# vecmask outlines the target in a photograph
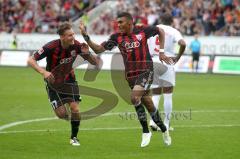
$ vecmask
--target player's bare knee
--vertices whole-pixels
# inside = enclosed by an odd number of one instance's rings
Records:
[[[136,106],[140,104],[141,102],[140,98],[137,96],[131,96],[131,103]]]
[[[69,115],[67,113],[59,112],[55,112],[56,116],[60,119],[67,120],[69,120]]]
[[[68,112],[67,111],[65,107],[66,106],[59,106],[58,108],[54,110],[54,111],[56,115],[59,119],[68,120],[69,118]]]
[[[74,102],[70,103],[69,104],[71,112],[78,113],[79,113],[79,108],[78,103]]]
[[[173,87],[164,87],[163,89],[163,93],[172,93],[173,91]]]
[[[162,92],[162,88],[153,88],[152,90],[152,94],[155,95],[160,95]]]
[[[71,113],[79,113],[79,108],[77,106],[69,108],[71,109]]]

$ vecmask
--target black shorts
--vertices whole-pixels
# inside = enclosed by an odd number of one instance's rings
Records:
[[[134,76],[128,77],[126,76],[128,83],[130,88],[133,89],[135,85],[139,85],[143,87],[146,90],[148,90],[150,87],[153,81],[153,71],[145,71],[143,72],[138,74]]]
[[[62,86],[57,88],[52,86],[45,81],[46,83],[46,88],[48,95],[48,97],[53,109],[55,109],[67,103],[74,102],[80,102],[81,100],[80,94],[79,91],[78,83],[75,81],[76,82],[66,83],[66,84]]]
[[[200,53],[198,52],[194,53],[192,53],[193,61],[199,61],[199,59]]]

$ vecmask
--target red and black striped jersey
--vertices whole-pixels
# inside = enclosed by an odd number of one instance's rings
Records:
[[[153,64],[151,56],[149,52],[148,46],[147,43],[147,39],[158,34],[159,34],[159,30],[157,27],[153,26],[148,26],[150,27],[142,27],[134,28],[134,29],[131,35],[130,35],[119,33],[112,34],[109,39],[101,44],[106,50],[111,50],[116,46],[118,47],[120,51],[123,58],[126,73],[127,77],[130,77],[138,74],[137,72],[147,71],[148,70],[152,70],[153,68]]]
[[[82,53],[81,48],[82,44],[79,41],[75,40],[73,45],[72,45],[66,49],[61,46],[61,42],[60,39],[58,39],[50,42],[45,45],[39,50],[34,53],[33,56],[36,61],[38,61],[46,57],[46,63],[47,61],[46,70],[53,73],[57,75],[57,73],[59,77],[63,76],[65,77],[61,77],[66,81],[75,81],[75,75],[72,66],[73,61],[76,59],[77,55],[79,55],[83,57],[84,59],[84,54]]]

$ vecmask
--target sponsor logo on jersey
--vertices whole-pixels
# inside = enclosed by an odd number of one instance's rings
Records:
[[[73,58],[71,57],[67,58],[65,58],[60,60],[60,64],[66,64],[72,62]]]
[[[126,48],[124,49],[128,49],[126,50],[136,48],[140,46],[140,43],[137,41],[133,41],[135,42],[125,42],[123,46]]]

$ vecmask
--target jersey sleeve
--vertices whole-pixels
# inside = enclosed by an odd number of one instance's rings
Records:
[[[147,40],[148,44],[149,51],[151,56],[155,55],[153,54],[158,54],[159,52],[160,47],[158,35],[157,35],[153,37],[151,37]]]
[[[146,27],[144,30],[145,35],[146,33],[146,37],[147,39],[154,36],[159,34],[159,28],[155,26],[148,26],[150,27]]]
[[[85,61],[91,53],[89,52],[91,51],[85,52],[82,51],[82,47],[88,47],[89,49],[89,47],[86,43],[82,42],[77,41],[79,40],[74,40],[74,48],[73,48],[75,52],[76,50],[76,55],[77,55],[81,56]]]
[[[77,54],[81,56],[85,53],[82,52],[82,47],[85,45],[87,45],[86,47],[88,47],[88,45],[87,44],[83,42],[84,43],[82,43],[77,40],[74,41],[75,45],[75,49],[77,50]],[[88,52],[87,54],[89,54]]]
[[[117,34],[112,34],[107,41],[105,41],[102,43],[101,44],[104,48],[106,50],[111,50],[118,45],[117,40]]]
[[[177,42],[182,39],[183,39],[183,36],[181,34],[178,30],[175,30],[174,37],[175,42]]]
[[[42,48],[37,51],[36,50],[33,54],[33,58],[37,61],[38,61],[44,58],[49,54],[50,50],[50,49],[45,46],[42,47]]]

